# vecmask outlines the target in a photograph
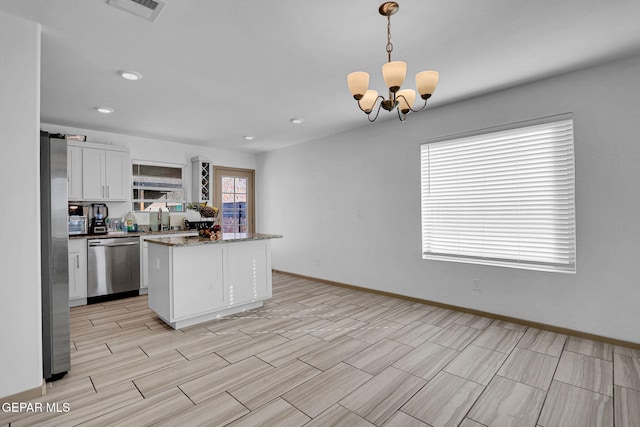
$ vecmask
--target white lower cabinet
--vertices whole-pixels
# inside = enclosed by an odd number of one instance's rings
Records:
[[[261,300],[271,296],[270,285],[269,287],[268,279],[271,268],[270,263],[270,246],[267,241],[258,240],[251,242],[243,242],[240,244],[229,244],[227,250],[227,264],[226,266],[228,286],[232,291],[229,303],[232,305],[237,302],[243,302]]]
[[[149,277],[148,254],[148,243],[146,242],[146,238],[160,237],[159,235],[148,235],[146,236],[141,236],[140,246],[141,256],[140,255],[141,265],[140,294],[147,294],[149,285]],[[191,236],[196,236],[199,234],[195,232],[184,232],[180,233],[164,234],[160,235],[162,237]]]
[[[271,248],[269,240],[256,240],[186,246],[172,246],[151,242],[148,247],[149,276],[151,283],[149,291],[149,307],[157,313],[160,318],[172,327],[178,329],[262,306],[265,299],[271,297],[272,280],[271,275]]]
[[[220,244],[203,247],[198,246],[181,248],[173,251],[173,276],[175,281],[178,277],[179,286],[173,288],[173,319],[180,319],[209,312],[216,309],[229,305],[229,294],[224,286],[223,273],[224,273],[223,254],[225,245]]]
[[[70,307],[87,304],[87,243],[86,239],[74,239],[69,241],[68,248],[69,291],[69,300]]]
[[[141,276],[140,281],[140,294],[147,294],[148,292],[149,279],[148,268],[148,244],[145,240],[144,237],[140,237],[140,252],[141,250],[140,261],[141,265],[140,272]]]

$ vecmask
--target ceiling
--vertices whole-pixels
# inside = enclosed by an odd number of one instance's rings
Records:
[[[281,0],[274,4],[260,0],[230,1],[192,0],[168,0],[154,23],[108,5],[106,0],[0,0],[0,11],[38,22],[42,25],[41,121],[49,123],[233,150],[256,152],[271,150],[363,126],[371,126],[348,92],[346,74],[359,69],[371,73],[371,88],[384,92],[380,68],[386,60],[386,19],[377,13],[382,0],[318,1]],[[414,87],[413,74],[431,68],[440,72],[440,83],[429,105],[437,106],[640,52],[639,0],[403,0],[398,13],[392,17],[393,59],[409,63],[405,87]],[[118,76],[118,70],[134,70],[144,75],[140,81],[127,81]],[[105,105],[115,110],[111,115],[99,114],[94,108]],[[397,120],[397,115],[381,111],[381,120]],[[304,118],[302,125],[290,124],[290,118]],[[255,136],[254,141],[245,141],[244,135]]]

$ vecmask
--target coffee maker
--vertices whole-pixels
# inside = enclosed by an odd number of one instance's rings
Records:
[[[106,222],[106,218],[108,217],[108,209],[106,204],[102,203],[91,203],[92,211],[92,216],[90,230],[90,234],[107,234],[108,230]]]

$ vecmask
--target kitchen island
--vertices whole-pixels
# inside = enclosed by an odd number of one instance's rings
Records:
[[[262,306],[265,299],[271,297],[272,287],[271,256],[271,239],[283,237],[278,235],[250,233],[224,234],[221,240],[214,240],[192,236],[146,238],[148,244],[149,307],[157,313],[159,318],[175,329],[179,329],[232,314]]]

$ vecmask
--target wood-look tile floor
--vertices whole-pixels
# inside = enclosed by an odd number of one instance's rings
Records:
[[[65,378],[49,384],[47,395],[32,402],[68,404],[70,411],[13,414],[0,412],[0,425],[105,426],[382,426],[391,427],[490,426],[541,427],[640,426],[640,350],[591,341],[422,304],[324,284],[279,273],[273,273],[273,296],[262,308],[174,332],[149,309],[146,296],[71,309],[72,368]]]

